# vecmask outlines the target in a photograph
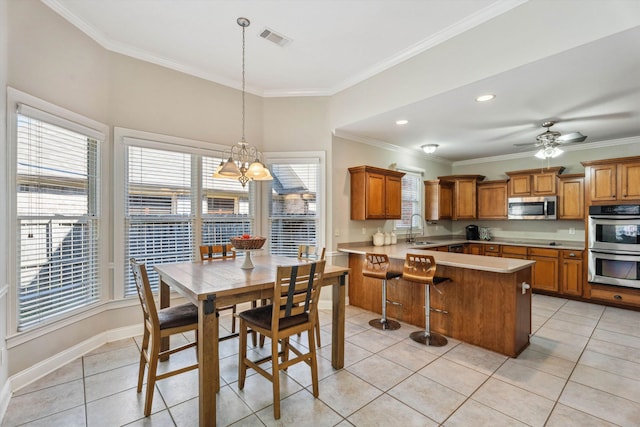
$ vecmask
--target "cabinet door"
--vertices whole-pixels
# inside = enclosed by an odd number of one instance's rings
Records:
[[[591,201],[601,202],[602,201],[616,201],[616,164],[610,164],[608,165],[594,165],[589,168],[589,177],[590,197]]]
[[[366,195],[366,211],[367,209],[366,218],[369,219],[383,219],[386,217],[385,188],[386,180],[384,175],[375,173],[367,173],[366,178],[367,182]]]
[[[577,296],[582,296],[583,267],[583,263],[581,259],[563,258],[561,267],[562,271],[562,278],[561,285],[563,294]]]
[[[439,188],[440,194],[438,207],[439,209],[439,219],[451,219],[453,216],[453,183],[442,183]]]
[[[625,201],[640,200],[640,163],[623,163],[618,166],[620,173],[620,185],[619,200]]]
[[[455,182],[454,219],[476,219],[476,179],[460,179]]]
[[[484,244],[472,243],[470,244],[466,244],[465,247],[465,253],[471,254],[474,255],[483,255],[484,253]]]
[[[482,183],[477,185],[477,219],[507,219],[507,185],[505,181],[500,183],[490,184],[484,184]]]
[[[554,171],[550,173],[542,173],[534,174],[532,177],[533,186],[531,194],[535,196],[556,195],[556,179],[557,175]]]
[[[557,257],[555,258],[534,256],[529,256],[529,259],[536,261],[533,269],[532,282],[532,287],[535,289],[555,292],[559,292],[558,279],[558,267],[559,263]]]
[[[385,192],[386,204],[386,210],[385,215],[386,219],[401,219],[402,211],[402,201],[401,197],[402,185],[402,178],[391,176],[387,176],[385,184],[386,184]]]
[[[584,211],[585,207],[584,198],[584,178],[580,177],[574,177],[576,178],[564,179],[559,179],[558,184],[558,219],[584,219]]]
[[[520,197],[527,196],[531,195],[531,180],[530,175],[515,175],[510,177],[510,180],[508,185],[510,197]]]

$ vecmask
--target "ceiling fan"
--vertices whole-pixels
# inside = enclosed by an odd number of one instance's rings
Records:
[[[536,136],[536,143],[515,144],[515,146],[527,146],[532,145],[536,147],[541,147],[535,156],[542,159],[555,157],[564,152],[557,147],[562,144],[583,142],[588,137],[578,132],[574,132],[566,134],[561,134],[560,132],[549,130],[557,122],[551,121],[546,121],[541,125],[546,128],[546,131]]]

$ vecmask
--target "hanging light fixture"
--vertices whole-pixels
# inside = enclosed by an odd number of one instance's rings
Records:
[[[536,151],[535,157],[542,159],[554,158],[558,156],[564,152],[560,149],[551,145],[549,145],[544,147],[537,152]]]
[[[240,141],[229,150],[229,155],[228,160],[222,161],[212,176],[217,178],[238,179],[241,183],[243,187],[251,180],[272,180],[273,178],[269,170],[262,161],[262,155],[257,148],[248,144],[245,139],[245,30],[250,24],[249,19],[240,16],[237,20],[238,25],[242,27],[242,136]]]

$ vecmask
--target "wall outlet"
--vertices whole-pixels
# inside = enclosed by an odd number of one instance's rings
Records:
[[[574,235],[575,233],[575,228],[571,227],[570,229],[569,227],[569,234]]]
[[[340,235],[340,230],[336,228],[334,232],[334,236],[337,237],[341,236]]]
[[[366,235],[367,234],[367,230],[366,227],[363,227],[362,230],[362,235]]]

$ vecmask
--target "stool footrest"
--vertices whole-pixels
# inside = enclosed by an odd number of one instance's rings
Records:
[[[436,285],[437,285],[446,281],[448,281],[451,279],[447,277],[443,277],[435,276],[433,278],[433,284]]]
[[[432,308],[430,308],[430,311],[444,314],[449,314],[448,311],[440,309]]]

